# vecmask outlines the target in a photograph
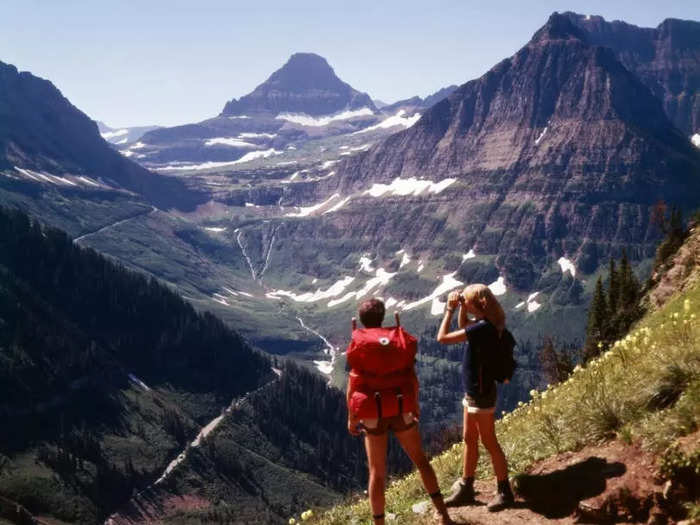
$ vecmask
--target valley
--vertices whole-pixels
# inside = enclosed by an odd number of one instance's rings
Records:
[[[419,341],[421,424],[431,454],[442,450],[461,423],[461,348],[439,346],[434,338],[450,291],[475,282],[485,283],[502,304],[516,341],[517,372],[511,384],[500,388],[497,412],[508,414],[546,385],[540,351],[548,339],[558,348],[582,349],[596,283],[606,279],[609,261],[627,257],[642,288],[658,263],[658,245],[667,233],[666,215],[696,213],[700,202],[700,22],[668,19],[652,29],[568,12],[552,14],[525,45],[478,78],[390,104],[381,103],[340,79],[326,59],[314,53],[296,53],[247,95],[221,102],[221,113],[190,125],[113,127],[85,116],[52,83],[0,61],[0,253],[0,360],[7,383],[0,413],[15,419],[20,432],[0,434],[0,495],[65,522],[123,524],[149,522],[283,522],[304,508],[334,506],[367,480],[362,444],[345,432],[346,346],[359,301],[375,296],[386,301],[388,325],[394,311]],[[411,466],[393,443],[388,454],[391,474],[407,473]]]

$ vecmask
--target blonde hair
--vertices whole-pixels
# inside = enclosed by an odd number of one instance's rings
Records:
[[[491,290],[485,284],[471,284],[465,288],[463,294],[465,301],[471,304],[484,313],[484,317],[501,332],[505,327],[505,314],[503,309]]]

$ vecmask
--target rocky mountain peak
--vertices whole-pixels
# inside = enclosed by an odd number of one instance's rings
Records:
[[[610,48],[624,67],[640,79],[662,103],[666,113],[676,127],[680,128],[688,137],[700,129],[700,74],[697,65],[700,61],[700,22],[690,20],[666,19],[657,28],[642,28],[619,20],[607,21],[599,16],[588,16],[567,12],[562,15],[583,32],[587,41],[594,45]]]
[[[536,32],[530,43],[535,43],[546,42],[554,40],[568,40],[572,39],[584,41],[587,40],[585,34],[577,25],[573,23],[569,16],[555,12],[549,18],[546,24]]]
[[[325,58],[313,53],[294,53],[286,63],[253,91],[237,100],[233,99],[226,104],[220,116],[228,116],[250,114],[274,115],[285,112],[292,113],[303,113],[314,116],[326,115],[348,110],[368,108],[376,112],[376,107],[369,96],[354,89],[338,77]]]

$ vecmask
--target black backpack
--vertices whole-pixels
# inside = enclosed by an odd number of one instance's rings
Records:
[[[486,364],[490,376],[500,383],[511,380],[515,371],[517,364],[514,358],[514,349],[516,342],[512,334],[508,329],[504,329],[499,339],[499,343],[489,354],[489,358]]]

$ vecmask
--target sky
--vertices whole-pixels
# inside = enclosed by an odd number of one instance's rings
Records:
[[[239,1],[227,0],[0,0],[0,60],[53,82],[72,103],[93,118],[114,127],[142,125],[174,125],[200,121],[219,114],[226,101],[249,93],[296,52],[314,52],[326,58],[341,79],[375,99],[391,102],[416,95],[425,96],[445,86],[475,79],[523,46],[555,10],[601,15],[608,20],[620,19],[639,26],[654,27],[668,17],[700,20],[700,0],[586,0],[557,1],[385,0],[322,1],[300,0]]]

